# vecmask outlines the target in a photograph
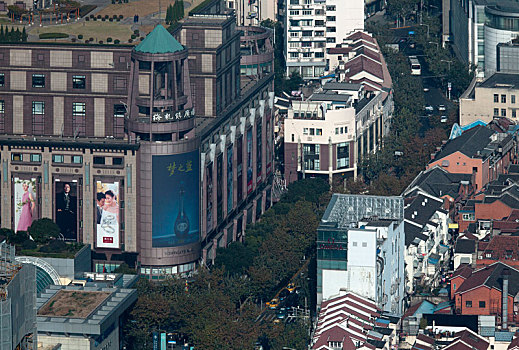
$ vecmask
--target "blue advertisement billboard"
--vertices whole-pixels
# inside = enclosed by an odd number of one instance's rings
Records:
[[[199,192],[200,188],[199,181],[199,155],[197,150],[189,153],[174,155],[152,155],[152,226],[153,230],[152,237],[152,247],[156,248],[163,247],[173,247],[193,243],[199,241]]]

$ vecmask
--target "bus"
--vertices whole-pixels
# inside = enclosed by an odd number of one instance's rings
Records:
[[[419,61],[417,57],[415,56],[409,56],[409,59],[411,67],[411,75],[421,75],[421,66]]]

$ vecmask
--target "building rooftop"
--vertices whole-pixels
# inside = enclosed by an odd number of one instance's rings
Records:
[[[431,162],[442,159],[455,152],[459,152],[471,158],[481,157],[485,149],[492,141],[492,136],[496,132],[484,126],[477,126],[466,131],[461,135],[455,139],[449,140],[435,156]]]
[[[519,89],[519,74],[499,73],[495,73],[482,82],[478,87],[487,88],[508,88]],[[518,8],[519,11],[519,5]]]
[[[184,50],[184,48],[163,26],[159,24],[146,37],[140,44],[135,47],[135,51],[145,53],[155,54],[159,54],[172,53]]]
[[[519,260],[519,236],[496,235],[485,245],[484,249],[480,250],[482,255],[481,255],[483,259],[487,259],[498,260],[506,262],[506,260]],[[468,239],[463,241],[469,241]]]
[[[107,331],[114,323],[137,299],[137,290],[117,287],[87,286],[81,286],[71,285],[67,286],[51,285],[38,296],[36,304],[38,310],[37,319],[37,326],[38,332],[47,333],[64,333],[94,335],[100,335]]]
[[[60,290],[42,307],[38,311],[37,315],[40,316],[60,317],[81,318],[86,318],[102,303],[107,299],[110,293],[97,291],[74,291]]]
[[[467,239],[457,239],[455,247],[454,252],[460,254],[472,254],[476,252],[476,242],[475,240]]]
[[[403,198],[398,196],[379,196],[357,195],[333,194],[321,221],[324,224],[335,224],[340,228],[352,228],[352,225],[363,219],[372,218],[376,220],[383,219],[402,221],[404,218],[404,205]]]
[[[502,290],[502,278],[503,270],[507,268],[510,272],[509,283],[509,295],[514,297],[519,291],[519,271],[501,262],[497,262],[493,264],[475,271],[466,279],[456,291],[456,294],[464,293],[478,287],[483,286],[494,288],[500,291]]]

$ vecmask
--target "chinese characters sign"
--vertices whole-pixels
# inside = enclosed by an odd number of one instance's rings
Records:
[[[180,111],[175,113],[169,112],[154,112],[152,115],[152,121],[155,122],[164,122],[177,121],[182,120],[189,119],[194,116],[194,110],[192,109],[186,109],[188,110]]]

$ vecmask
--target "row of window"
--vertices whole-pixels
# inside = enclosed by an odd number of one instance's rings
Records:
[[[484,301],[479,301],[479,308],[486,308],[486,302]],[[466,301],[465,304],[467,308],[472,308],[473,304],[472,306],[472,301]]]
[[[17,162],[24,162],[41,163],[42,158],[42,154],[33,154],[15,153],[11,153],[11,160]],[[69,156],[57,154],[52,154],[52,163],[59,163],[82,164],[83,162],[83,157],[80,155],[73,155]],[[103,165],[107,164],[106,159],[109,157],[97,156],[93,156],[93,164],[98,165]],[[123,165],[124,161],[123,157],[112,157],[112,165]]]
[[[303,144],[303,153],[305,157],[304,162],[305,170],[320,170],[320,145],[308,144]],[[336,147],[337,152],[336,154],[337,158],[336,165],[336,169],[345,169],[350,167],[349,160],[349,143],[339,143]]]
[[[507,110],[503,108],[502,109],[496,108],[494,108],[493,111],[493,116],[495,117],[499,117],[499,116],[503,117],[507,117]],[[517,117],[517,113],[516,110],[512,110],[511,112],[511,116],[512,118],[516,118]],[[501,114],[499,113],[500,111],[501,113]]]
[[[72,102],[72,115],[76,117],[86,117],[86,103],[82,102]],[[32,115],[45,115],[45,102],[41,101],[32,101]],[[126,110],[123,104],[113,104],[113,115],[116,117],[124,117],[124,115]],[[5,114],[5,101],[0,99],[0,114]]]
[[[301,52],[301,57],[306,58],[313,58],[311,57],[320,58],[324,58],[324,52],[314,52],[316,53],[310,52],[303,52],[302,54]],[[290,52],[289,55],[290,58],[292,58],[296,59],[300,57],[300,53],[298,52]]]
[[[72,89],[86,89],[86,75],[72,75]],[[32,88],[45,88],[46,84],[46,78],[45,74],[32,74]],[[127,88],[127,79],[123,77],[114,77],[114,89],[119,90]],[[5,74],[0,74],[0,87],[5,86]]]
[[[501,103],[507,103],[507,95],[501,94]],[[494,103],[499,103],[499,94],[495,94],[493,95],[494,99]],[[514,104],[516,103],[516,97],[515,95],[511,95],[511,103]]]
[[[303,128],[303,135],[312,135],[322,136],[322,129],[320,128]]]
[[[290,48],[297,48],[301,47],[306,48],[311,48],[312,46],[315,48],[323,48],[325,47],[325,43],[320,41],[316,42],[309,41],[305,41],[299,42],[301,41],[298,41],[294,42],[290,42]],[[323,33],[324,36],[324,32],[320,32]],[[319,32],[314,32],[317,33]]]
[[[348,128],[346,127],[338,127],[336,128],[335,129],[335,134],[337,135],[346,133],[347,135],[348,131]]]

